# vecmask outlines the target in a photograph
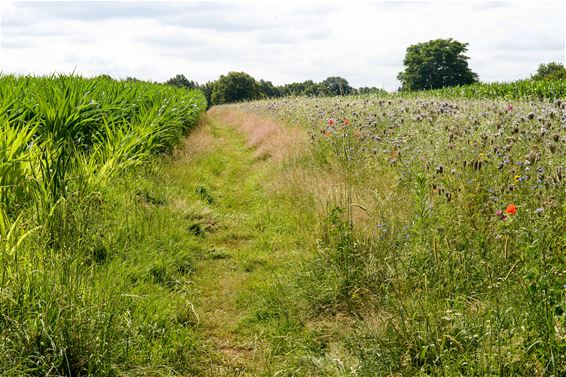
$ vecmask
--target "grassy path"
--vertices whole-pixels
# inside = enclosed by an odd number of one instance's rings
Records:
[[[293,198],[284,192],[267,188],[281,170],[282,163],[266,158],[257,158],[245,135],[233,125],[224,123],[222,113],[209,115],[204,122],[188,139],[185,153],[181,153],[164,171],[169,184],[179,189],[178,210],[186,212],[189,230],[200,243],[202,252],[195,265],[192,288],[189,299],[193,304],[197,325],[209,351],[208,375],[221,376],[271,374],[268,369],[270,351],[261,330],[251,324],[263,297],[257,292],[276,283],[279,274],[289,270],[290,264],[305,253],[316,217],[300,210],[293,202]]]

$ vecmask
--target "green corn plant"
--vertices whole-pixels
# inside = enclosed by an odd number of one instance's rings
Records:
[[[422,96],[422,95],[439,98],[454,98],[461,97],[471,99],[495,99],[518,100],[554,100],[566,97],[566,82],[563,80],[544,80],[540,81],[530,80],[520,80],[513,82],[503,82],[481,83],[463,86],[448,87],[444,88],[421,92],[412,92],[402,93],[406,96]]]
[[[18,129],[11,126],[6,119],[0,120],[0,202],[4,210],[11,214],[24,203],[28,186],[26,180],[30,173],[30,151],[35,147],[32,141],[33,136],[35,132],[35,128],[30,126],[25,126]]]
[[[204,98],[200,92],[182,90],[168,86],[145,83],[133,83],[99,79],[85,79],[75,76],[54,75],[47,77],[18,76],[0,76],[0,109],[14,129],[22,129],[29,139],[33,134],[33,149],[30,153],[35,195],[47,211],[59,198],[67,195],[74,189],[81,190],[101,183],[121,169],[147,161],[151,155],[167,152],[180,140],[182,136],[194,123],[206,106]],[[93,177],[88,172],[97,172]],[[7,174],[3,180],[11,179]],[[14,167],[19,164],[9,162]]]
[[[156,139],[156,130],[152,128],[139,126],[132,128],[125,127],[113,128],[106,123],[102,133],[95,138],[97,141],[91,153],[88,155],[78,153],[76,156],[77,180],[77,185],[82,192],[94,191],[107,183],[109,179],[123,171],[148,161],[151,157],[151,150],[159,147],[159,143]]]

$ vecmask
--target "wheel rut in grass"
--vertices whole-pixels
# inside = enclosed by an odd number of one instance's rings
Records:
[[[297,136],[292,136],[282,127],[258,118],[251,119],[227,109],[211,109],[202,123],[187,139],[185,148],[178,153],[167,174],[180,189],[179,209],[187,213],[187,231],[200,241],[201,249],[195,265],[192,288],[187,297],[193,307],[194,320],[206,344],[208,362],[206,374],[211,376],[254,375],[266,373],[269,361],[269,346],[259,333],[246,324],[260,303],[261,297],[257,292],[275,282],[278,273],[304,252],[304,243],[297,238],[297,230],[302,228],[300,213],[292,214],[287,203],[266,186],[279,172],[286,153],[291,153]]]

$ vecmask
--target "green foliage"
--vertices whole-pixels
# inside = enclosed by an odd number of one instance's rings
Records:
[[[141,176],[140,172],[115,179],[98,193],[82,197],[74,196],[61,201],[53,212],[53,224],[49,234],[44,226],[26,231],[26,214],[12,227],[13,231],[2,238],[2,279],[2,296],[0,311],[0,374],[4,376],[59,375],[84,375],[113,376],[120,374],[144,375],[144,370],[151,375],[167,375],[173,371],[195,374],[199,367],[186,361],[196,359],[199,351],[198,336],[189,321],[186,297],[180,293],[193,268],[194,251],[197,247],[186,230],[186,221],[183,216],[162,206],[150,203],[135,195],[138,190],[147,190],[153,195],[162,194],[168,201],[169,193],[161,187],[162,181]]]
[[[113,80],[113,78],[108,74],[101,74],[96,76],[97,79],[106,80]]]
[[[210,81],[204,84],[200,85],[199,88],[203,93],[206,99],[207,103],[207,109],[211,107],[212,105],[212,93],[214,86],[214,82]]]
[[[231,72],[225,76],[221,76],[219,80],[207,83],[198,87],[205,95],[209,104],[215,105],[256,99],[261,98],[274,98],[294,96],[307,96],[311,97],[328,96],[337,96],[361,94],[385,94],[385,90],[372,87],[365,87],[358,89],[351,87],[346,79],[337,76],[329,77],[323,81],[318,83],[311,80],[307,80],[303,82],[295,82],[279,86],[275,86],[272,82],[268,81],[262,79],[258,82],[250,76],[242,72]]]
[[[325,94],[333,96],[342,96],[350,94],[353,92],[353,88],[349,84],[347,80],[341,77],[333,76],[334,77],[329,77],[322,81],[320,85],[322,86]]]
[[[16,159],[17,150],[9,152],[12,160],[4,163],[16,166],[25,165],[28,178],[14,177],[12,182],[4,182],[9,187],[22,187],[30,195],[37,198],[31,201],[44,207],[39,213],[44,213],[61,198],[75,191],[85,192],[98,189],[93,183],[104,181],[125,167],[145,162],[153,155],[169,151],[195,122],[205,106],[203,95],[195,91],[184,91],[167,86],[137,82],[119,82],[102,77],[88,80],[72,76],[30,77],[2,76],[0,80],[0,98],[2,105],[2,133],[8,137],[14,129],[33,130],[32,142],[26,150],[27,160]],[[13,205],[24,206],[29,198]],[[16,148],[20,144],[12,143],[10,147]]]
[[[230,72],[226,75],[221,75],[219,79],[214,83],[211,98],[212,103],[216,105],[220,104],[245,101],[259,98],[260,94],[259,85],[255,79],[249,75],[243,72]]]
[[[73,76],[28,77],[1,76],[0,81],[0,336],[0,375],[114,375],[148,364],[156,374],[164,363],[187,369],[183,361],[194,349],[192,332],[170,321],[181,304],[175,296],[159,290],[161,284],[170,289],[183,273],[175,268],[176,261],[184,265],[190,256],[176,254],[189,248],[187,238],[177,243],[180,234],[186,234],[180,218],[166,212],[151,216],[146,210],[149,205],[136,201],[134,186],[143,183],[141,165],[146,168],[161,155],[170,151],[195,124],[207,105],[201,92],[136,81],[117,81],[102,77],[87,79]],[[166,264],[161,281],[142,279],[152,271],[148,264],[157,259]],[[148,273],[133,270],[131,265],[132,259],[144,260]],[[158,231],[157,227],[168,222],[167,231]],[[139,300],[145,296],[154,296],[150,301]]]
[[[312,97],[319,96],[335,96],[355,94],[356,90],[349,85],[347,80],[341,77],[330,77],[319,83],[317,83],[311,80],[307,80],[303,82],[290,83],[279,87],[280,92],[282,96],[308,96]]]
[[[124,80],[127,82],[140,82],[143,80],[140,80],[134,77],[129,76]]]
[[[566,67],[561,63],[551,62],[544,64],[540,64],[535,74],[531,76],[531,79],[536,80],[566,80]]]
[[[262,79],[259,82],[259,86],[260,94],[262,98],[273,98],[280,97],[281,93],[279,88],[274,86],[270,81],[266,81]]]
[[[467,50],[468,44],[459,42],[450,38],[448,39],[438,39],[409,46],[403,61],[405,68],[403,72],[399,73],[397,78],[401,81],[403,90],[417,90],[434,89],[451,86],[471,84],[477,81],[477,74],[473,73],[468,66],[468,57],[464,55]]]
[[[364,95],[384,95],[388,92],[383,89],[375,87],[361,87],[357,89],[355,89],[355,94]]]
[[[316,96],[323,95],[324,89],[321,85],[311,80],[306,80],[308,81],[291,83],[283,85],[280,89],[283,96]]]
[[[195,89],[199,87],[198,83],[194,81],[190,80],[188,80],[185,76],[181,74],[177,74],[177,75],[170,79],[166,81],[166,84],[174,86],[181,88],[191,89]]]

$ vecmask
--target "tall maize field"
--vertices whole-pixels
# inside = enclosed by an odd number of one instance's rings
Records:
[[[513,82],[501,82],[479,83],[462,86],[447,87],[439,89],[425,91],[425,96],[443,99],[454,99],[458,98],[473,99],[495,99],[518,100],[535,100],[552,101],[566,97],[566,80],[529,80],[520,80]],[[402,95],[409,97],[420,97],[423,93],[415,92],[407,92]]]
[[[127,168],[146,162],[154,155],[169,151],[195,123],[206,106],[203,96],[198,91],[187,91],[161,85],[121,82],[104,79],[85,79],[71,76],[27,77],[5,76],[0,78],[0,127],[2,147],[0,152],[2,201],[2,224],[16,217],[23,208],[30,205],[43,205],[38,214],[44,214],[60,199],[72,193],[84,193],[95,190],[112,176]]]
[[[136,177],[170,151],[196,123],[207,106],[203,93],[157,84],[57,75],[42,77],[2,75],[0,81],[0,336],[0,375],[46,375],[115,374],[119,363],[134,359],[133,331],[127,336],[124,316],[135,316],[135,305],[125,301],[107,287],[118,286],[117,273],[110,279],[94,279],[94,267],[109,256],[119,242],[123,248],[131,239],[118,242],[121,226],[131,228],[126,219],[116,219],[117,213],[126,212],[127,194]],[[108,347],[111,336],[119,337],[115,347]],[[99,284],[109,284],[105,289]]]

